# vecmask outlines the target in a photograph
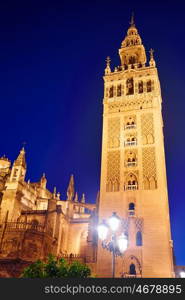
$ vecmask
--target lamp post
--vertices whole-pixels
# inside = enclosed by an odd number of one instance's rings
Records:
[[[116,277],[115,276],[115,257],[118,256],[122,256],[125,251],[126,250],[128,245],[128,241],[126,236],[124,233],[120,232],[121,223],[121,219],[117,216],[116,212],[113,212],[112,216],[107,219],[108,220],[103,220],[101,224],[99,224],[97,229],[99,238],[102,240],[102,247],[107,250],[111,252],[112,252],[112,278]],[[111,232],[111,239],[107,241],[107,237]]]

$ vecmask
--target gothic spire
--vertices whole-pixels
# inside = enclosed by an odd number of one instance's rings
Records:
[[[75,192],[74,187],[74,177],[75,176],[71,175],[69,183],[67,190],[67,200],[72,201],[73,197],[74,197],[74,190]]]
[[[25,151],[24,147],[23,147],[20,152],[17,158],[14,163],[15,166],[23,166],[26,170],[26,164],[25,155]]]

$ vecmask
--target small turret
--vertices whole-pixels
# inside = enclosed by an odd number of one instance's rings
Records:
[[[41,188],[46,189],[47,180],[45,176],[45,174],[44,172],[40,180],[40,184]]]
[[[0,158],[0,169],[5,169],[9,168],[11,163],[9,159],[4,155]]]
[[[11,181],[15,181],[13,182],[20,181],[24,181],[26,173],[26,167],[25,152],[24,147],[23,147],[20,152],[17,158],[14,162],[11,173],[10,180]]]

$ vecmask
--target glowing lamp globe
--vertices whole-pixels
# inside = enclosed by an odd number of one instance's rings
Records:
[[[116,214],[117,213],[112,213],[114,214],[110,217],[108,222],[110,227],[112,231],[116,231],[119,227],[120,223],[120,219],[119,218]]]
[[[103,224],[98,225],[97,229],[99,238],[102,240],[105,240],[107,238],[108,230],[108,226],[107,228],[106,224],[102,223]]]
[[[180,273],[180,277],[183,278],[185,278],[185,271],[181,271]]]
[[[121,253],[122,253],[127,249],[128,245],[128,240],[126,236],[127,235],[122,234],[118,239],[117,241],[118,247]]]

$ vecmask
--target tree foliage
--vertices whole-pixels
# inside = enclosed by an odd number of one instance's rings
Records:
[[[90,269],[87,265],[83,264],[78,261],[73,261],[72,263],[68,263],[64,258],[58,259],[53,256],[54,255],[49,255],[46,262],[39,260],[33,263],[29,266],[24,269],[22,274],[21,277],[28,278],[85,278],[90,277],[91,273]]]

